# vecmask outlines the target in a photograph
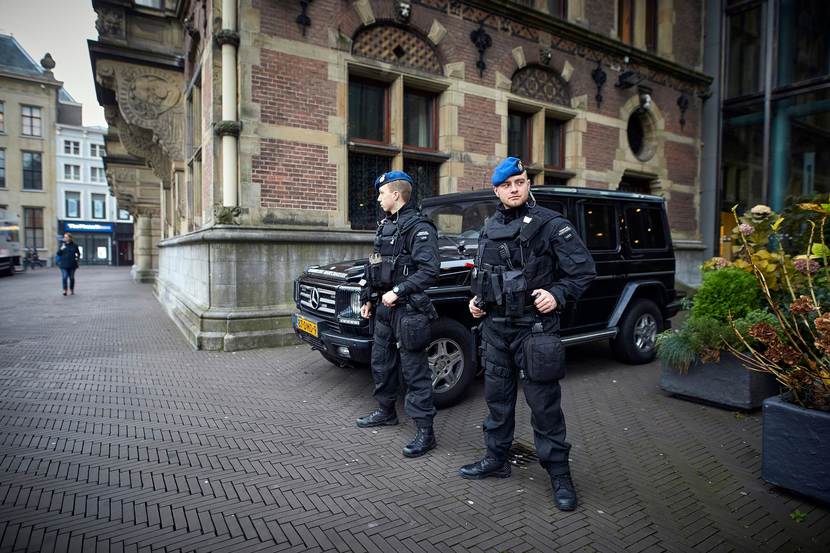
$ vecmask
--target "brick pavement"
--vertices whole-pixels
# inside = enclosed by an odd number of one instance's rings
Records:
[[[634,367],[616,364],[605,347],[570,350],[570,373],[564,384],[564,401],[580,508],[564,514],[552,507],[549,481],[539,464],[518,462],[511,479],[469,482],[455,476],[459,465],[477,459],[482,450],[481,424],[485,409],[480,380],[463,404],[440,412],[436,420],[439,447],[426,457],[409,461],[399,451],[414,431],[410,423],[374,431],[354,428],[353,419],[372,407],[369,371],[337,369],[303,346],[235,353],[193,352],[144,285],[133,284],[126,269],[84,268],[79,271],[76,297],[60,297],[58,272],[47,269],[0,280],[0,551],[368,551],[420,552],[425,551],[592,551],[749,552],[830,550],[830,509],[767,486],[760,478],[760,414],[741,415],[668,397],[659,390],[657,364]],[[532,443],[528,408],[520,399],[517,434],[519,445]],[[807,516],[800,524],[789,516],[796,509]]]

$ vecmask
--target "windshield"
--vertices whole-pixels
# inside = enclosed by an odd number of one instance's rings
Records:
[[[423,208],[423,214],[431,219],[435,224],[439,232],[439,236],[451,243],[450,249],[462,241],[468,247],[477,243],[480,231],[483,226],[485,219],[495,212],[497,202],[495,198],[491,200],[460,201],[432,206]],[[442,249],[448,246],[441,244]]]
[[[17,225],[2,225],[0,228],[0,243],[15,242],[19,242],[18,229]]]

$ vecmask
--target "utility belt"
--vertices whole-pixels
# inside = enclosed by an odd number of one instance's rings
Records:
[[[539,314],[535,307],[533,304],[520,306],[511,312],[509,312],[505,304],[500,305],[496,303],[485,303],[484,309],[488,315],[510,318],[522,318],[529,317],[533,318]]]

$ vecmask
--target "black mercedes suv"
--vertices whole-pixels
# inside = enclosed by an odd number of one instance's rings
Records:
[[[542,186],[532,190],[539,204],[562,213],[575,225],[596,262],[597,277],[578,302],[568,304],[561,316],[561,335],[566,345],[609,339],[616,358],[628,363],[646,363],[654,358],[656,336],[680,309],[679,295],[675,289],[675,259],[663,197],[601,190]],[[432,324],[432,341],[428,349],[429,362],[432,369],[435,404],[440,407],[449,405],[460,399],[479,370],[478,347],[471,329],[476,323],[469,313],[470,281],[479,232],[486,218],[494,212],[498,201],[490,189],[473,192],[449,194],[425,199],[421,202],[422,213],[434,221],[438,229],[441,254],[441,271],[438,284],[427,290],[441,317]],[[307,267],[294,284],[294,299],[299,312],[291,317],[297,335],[330,362],[342,366],[369,365],[373,322],[360,317],[359,293],[365,258]]]

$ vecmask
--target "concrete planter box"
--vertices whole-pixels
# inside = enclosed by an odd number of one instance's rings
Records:
[[[703,400],[731,408],[746,410],[759,408],[764,399],[779,393],[779,386],[771,375],[746,369],[736,357],[727,352],[722,352],[720,361],[716,363],[703,363],[697,361],[691,365],[686,373],[682,374],[662,363],[660,384],[662,389],[672,394]]]
[[[830,505],[830,457],[827,453],[830,449],[830,412],[804,408],[786,401],[780,396],[767,398],[763,403],[762,477],[767,482],[819,500]]]

